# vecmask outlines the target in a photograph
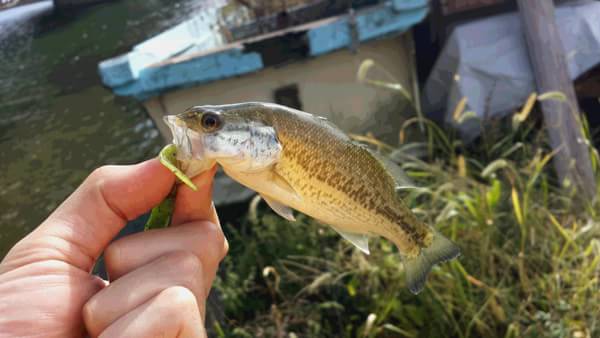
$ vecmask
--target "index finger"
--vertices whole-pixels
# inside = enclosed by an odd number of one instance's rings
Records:
[[[197,186],[198,190],[194,191],[184,185],[180,185],[177,193],[172,221],[173,226],[194,221],[208,221],[215,224],[220,224],[212,200],[212,188],[217,167],[216,165],[191,180]]]

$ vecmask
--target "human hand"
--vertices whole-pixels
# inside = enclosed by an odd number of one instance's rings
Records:
[[[172,227],[130,235],[108,245],[126,223],[144,213],[163,199],[170,191],[174,176],[155,159],[137,165],[103,167],[92,173],[76,191],[36,229],[12,248],[0,265],[0,336],[82,337],[87,328],[89,336],[124,337],[204,337],[205,301],[220,261],[227,252],[227,246],[211,201],[211,189],[215,168],[193,179],[200,191],[194,192],[181,185],[176,200]],[[105,251],[105,263],[111,281],[104,281],[90,273],[101,251]]]

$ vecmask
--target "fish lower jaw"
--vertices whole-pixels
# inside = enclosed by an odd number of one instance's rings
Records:
[[[203,160],[187,159],[185,160],[179,160],[180,166],[182,171],[189,177],[193,177],[213,167],[217,163],[212,160]]]
[[[174,115],[168,115],[164,117],[164,121],[170,129],[173,136],[172,142],[177,148],[177,158],[179,161],[196,160],[203,160],[204,156],[204,148],[202,135],[186,127],[185,124]]]
[[[205,159],[205,151],[202,140],[201,136],[195,133],[191,132],[187,132],[184,137],[174,138],[173,142],[177,146],[178,152],[177,158],[180,160],[201,161]]]

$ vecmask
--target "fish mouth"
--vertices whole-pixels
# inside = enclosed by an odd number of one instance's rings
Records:
[[[184,121],[175,115],[168,115],[163,117],[163,120],[170,129],[173,136],[173,140],[172,142],[177,148],[177,157],[179,160],[202,159],[203,157],[203,148],[201,135],[187,127]]]

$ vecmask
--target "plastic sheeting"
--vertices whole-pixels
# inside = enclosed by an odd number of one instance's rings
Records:
[[[481,133],[481,127],[488,118],[500,118],[512,113],[522,106],[530,94],[536,91],[535,81],[530,63],[520,17],[518,13],[510,13],[463,24],[456,27],[449,38],[425,86],[423,93],[423,109],[431,119],[445,122],[457,128],[465,140],[472,140]],[[600,2],[587,0],[568,3],[556,9],[556,19],[568,65],[569,75],[574,79],[600,63]],[[457,121],[452,114],[463,97],[468,100],[464,112],[474,117]]]

